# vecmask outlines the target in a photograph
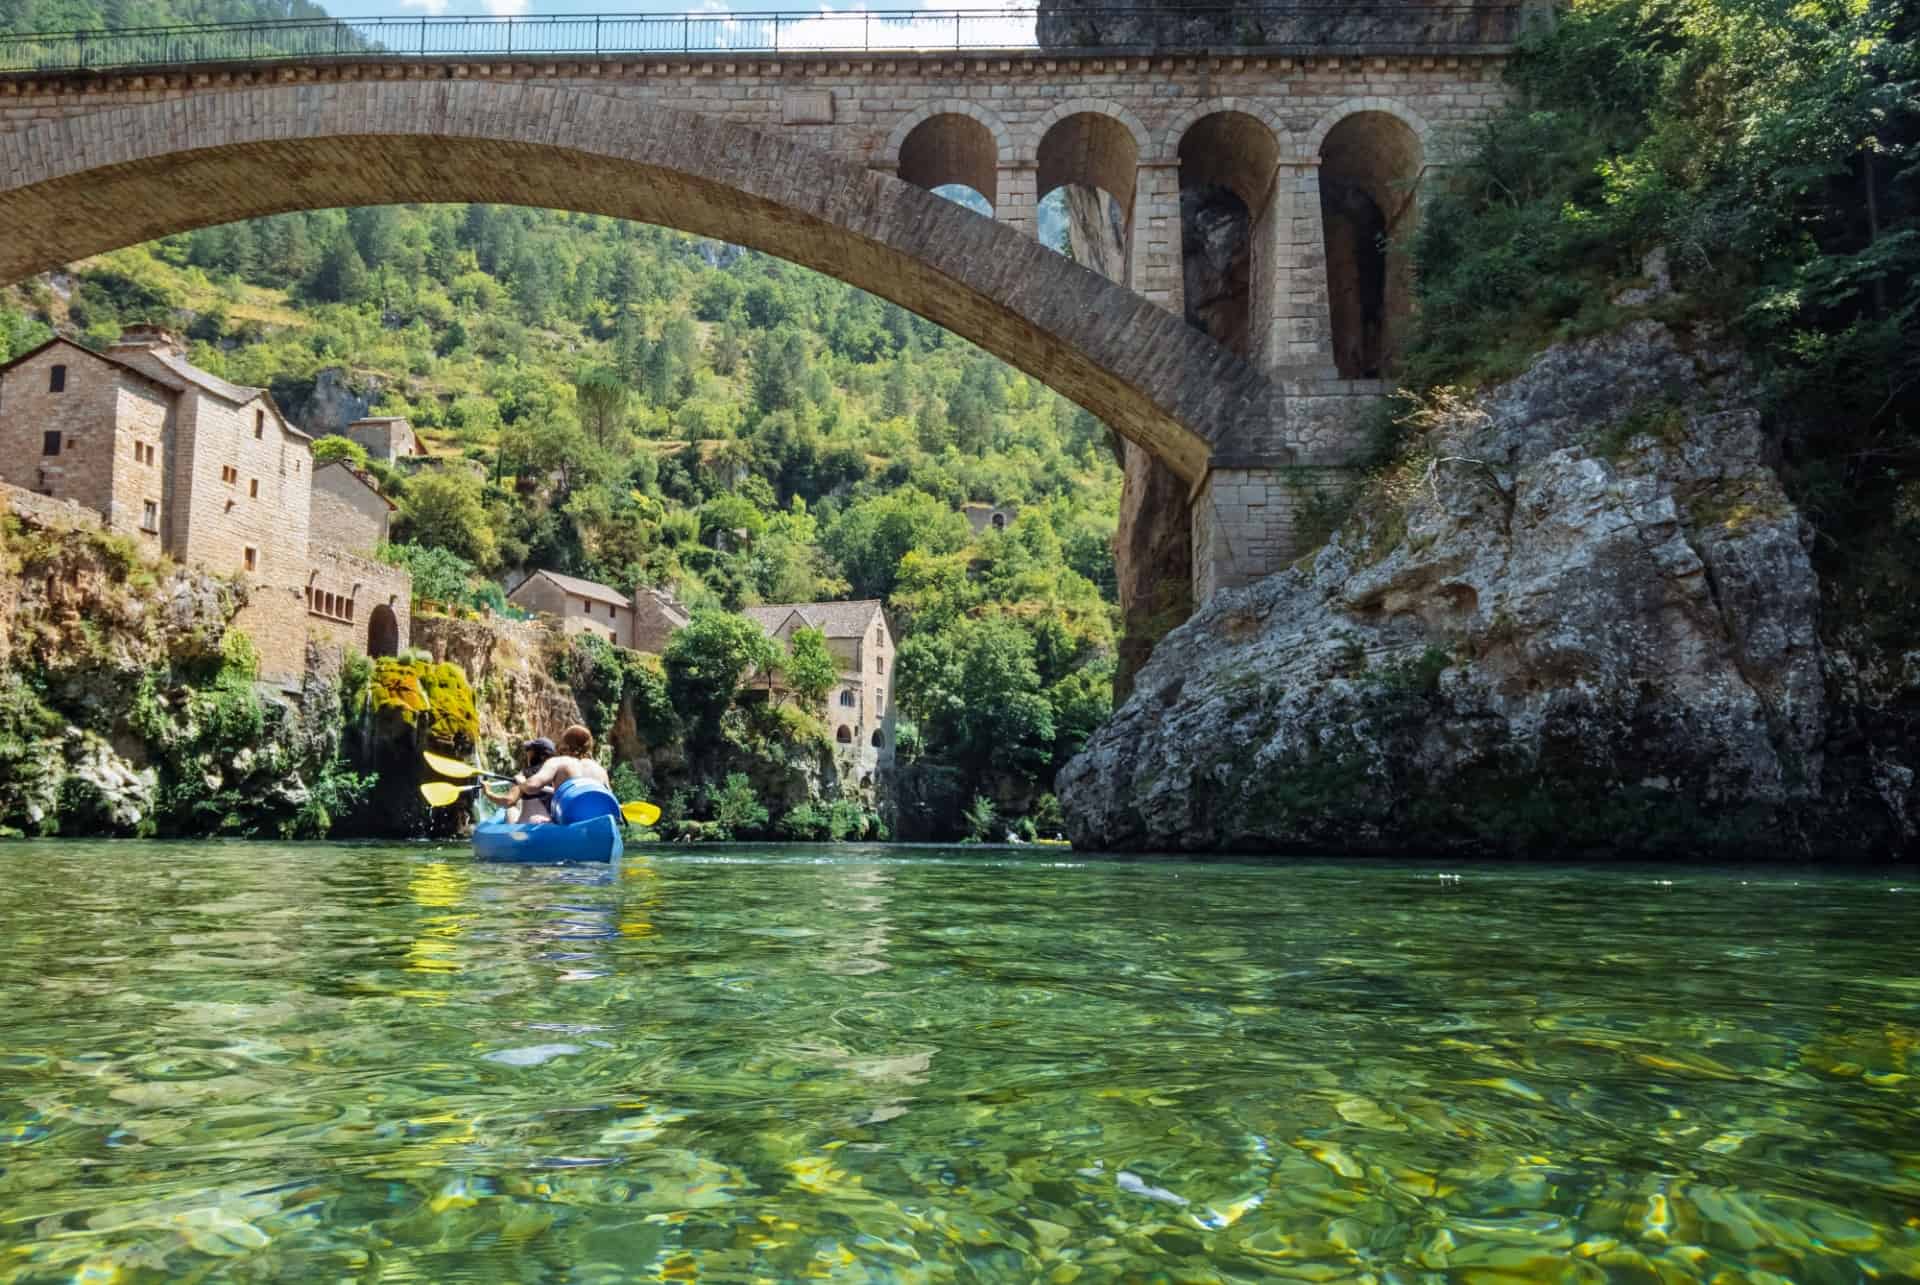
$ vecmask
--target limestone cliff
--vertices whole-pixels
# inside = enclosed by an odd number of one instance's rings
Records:
[[[1293,570],[1218,596],[1160,644],[1127,702],[1060,775],[1058,789],[1077,845],[1136,849],[1805,854],[1902,846],[1914,831],[1911,745],[1871,729],[1861,661],[1823,648],[1810,529],[1780,489],[1738,362],[1712,344],[1644,321],[1611,336],[1548,350],[1523,375],[1471,401],[1428,407],[1398,465],[1367,488],[1347,525]]]
[[[129,542],[77,523],[20,519],[0,510],[0,834],[127,835],[248,834],[298,836],[324,833],[352,784],[338,767],[339,700],[331,683],[320,678],[293,692],[256,686],[257,661],[244,635],[228,629],[246,597],[237,583],[143,558]]]

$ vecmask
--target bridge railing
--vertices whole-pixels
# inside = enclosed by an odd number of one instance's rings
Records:
[[[1206,8],[1113,7],[1055,15],[1028,9],[908,10],[523,16],[393,17],[290,20],[0,36],[0,73],[15,73],[368,57],[431,59],[531,56],[998,51],[1101,48],[1133,53],[1214,50],[1347,50],[1370,53],[1465,51],[1509,44],[1517,36],[1519,5],[1381,3],[1370,5],[1300,4]]]

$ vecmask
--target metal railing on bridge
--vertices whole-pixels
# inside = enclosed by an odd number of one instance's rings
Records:
[[[1100,49],[1118,52],[1339,51],[1386,54],[1474,51],[1511,44],[1518,32],[1519,5],[1386,3],[1370,5],[1299,4],[1209,8],[1114,7],[1053,14],[1030,9],[906,10],[521,16],[401,17],[305,19],[0,36],[0,74],[375,57],[441,60],[469,58],[838,53],[928,53]]]

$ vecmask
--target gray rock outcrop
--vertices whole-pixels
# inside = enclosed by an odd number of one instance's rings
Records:
[[[1864,806],[1827,788],[1828,701],[1810,528],[1780,489],[1738,365],[1728,355],[1644,321],[1604,338],[1549,349],[1523,375],[1474,400],[1428,407],[1400,464],[1368,488],[1355,515],[1312,558],[1246,589],[1219,594],[1158,646],[1129,699],[1059,776],[1058,789],[1077,846],[1140,849],[1818,852],[1831,836],[1904,826],[1903,761],[1870,772],[1878,817],[1829,826],[1834,812]]]

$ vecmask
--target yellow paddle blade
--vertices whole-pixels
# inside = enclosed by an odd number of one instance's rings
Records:
[[[460,780],[466,780],[480,774],[480,770],[468,764],[449,757],[431,752],[424,752],[423,756],[428,766],[438,774]]]
[[[631,801],[623,804],[621,810],[623,817],[633,824],[644,827],[652,826],[660,819],[661,809],[652,803],[643,801]]]
[[[429,805],[435,807],[447,806],[458,801],[468,790],[446,782],[427,782],[420,786],[422,796]]]

